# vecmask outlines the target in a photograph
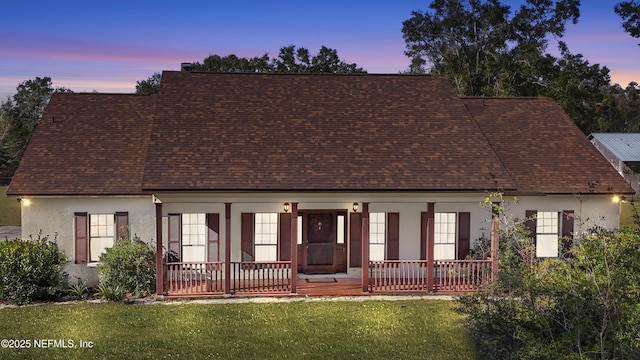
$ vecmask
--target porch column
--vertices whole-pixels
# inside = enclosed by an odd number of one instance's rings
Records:
[[[429,202],[427,205],[426,237],[427,263],[427,288],[429,292],[434,291],[434,247],[435,230],[434,226],[435,216],[435,203]]]
[[[491,269],[491,281],[496,281],[498,274],[498,254],[499,236],[498,232],[499,228],[499,214],[494,205],[492,209],[491,231],[490,240]]]
[[[156,258],[156,295],[164,295],[164,267],[163,248],[162,225],[162,202],[156,202]]]
[[[225,260],[224,267],[225,275],[224,290],[225,294],[231,294],[231,203],[225,203]]]
[[[361,232],[362,236],[361,243],[361,253],[362,257],[361,261],[362,275],[362,290],[364,293],[368,293],[369,277],[368,271],[369,269],[369,244],[370,240],[369,227],[369,202],[363,202],[362,217],[362,228]]]
[[[297,292],[297,285],[298,265],[297,261],[298,257],[297,255],[298,231],[298,202],[291,203],[291,252],[290,250],[291,258],[291,290],[292,294]]]

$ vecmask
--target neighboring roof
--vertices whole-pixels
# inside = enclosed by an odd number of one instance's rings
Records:
[[[267,74],[163,72],[161,85],[162,100],[158,104],[147,157],[143,188],[150,190],[396,190],[474,190],[495,188],[493,174],[508,188],[514,188],[514,184],[446,78],[441,76],[375,75]]]
[[[501,99],[458,98],[446,77],[429,75],[260,74],[164,72],[159,95],[54,94],[7,192],[12,195],[133,195],[165,191],[473,191],[501,189],[521,193],[630,193],[634,192],[552,100],[531,98]]]
[[[143,193],[140,186],[143,173],[147,141],[154,111],[154,96],[62,93],[54,93],[48,105],[7,191],[8,195],[131,195]]]
[[[595,139],[617,157],[620,161],[640,161],[640,133],[593,133],[589,136]]]
[[[628,184],[602,156],[575,124],[551,98],[462,98],[465,104],[500,158],[514,180],[520,193],[582,193],[625,194],[634,192]]]

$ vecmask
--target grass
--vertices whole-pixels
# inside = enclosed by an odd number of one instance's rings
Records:
[[[452,311],[453,302],[448,301],[388,301],[340,302],[336,301],[252,304],[200,304],[154,305],[100,304],[47,305],[0,309],[0,339],[42,339],[73,340],[76,348],[0,349],[0,358],[41,359],[120,358],[154,358],[293,359],[476,359],[470,340],[463,332],[463,316]],[[93,349],[79,348],[80,340],[94,342]]]
[[[634,215],[634,211],[633,207],[635,206],[636,210],[640,213],[640,207],[634,202],[629,202],[625,201],[621,202],[620,215],[620,228],[629,227],[636,228],[639,226],[635,222]]]
[[[6,195],[7,186],[0,186],[0,226],[21,226],[20,205],[14,198],[8,198]]]

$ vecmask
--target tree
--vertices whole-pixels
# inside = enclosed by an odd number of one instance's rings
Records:
[[[0,106],[0,177],[12,177],[20,161],[35,128],[39,122],[53,92],[72,92],[65,88],[54,89],[50,77],[37,78],[25,81],[18,85],[16,94]]]
[[[154,94],[159,92],[160,87],[160,83],[162,74],[160,72],[156,72],[145,80],[141,80],[136,82],[136,94]]]
[[[511,15],[511,8],[496,0],[434,0],[430,6],[430,10],[424,12],[414,11],[411,18],[403,22],[403,35],[407,48],[405,54],[411,58],[411,70],[415,72],[428,72],[447,75],[460,95],[476,96],[485,95],[534,95],[541,88],[537,84],[553,60],[544,53],[550,36],[562,37],[567,20],[576,22],[579,16],[579,0],[529,0]]]
[[[640,2],[634,1],[627,1],[621,2],[615,5],[615,11],[624,21],[622,24],[624,30],[629,33],[632,37],[636,38],[640,38]]]
[[[202,63],[198,62],[190,64],[189,71],[213,72],[238,72],[261,73],[365,73],[366,71],[353,63],[348,63],[340,59],[336,50],[323,46],[315,56],[311,57],[308,49],[291,45],[281,48],[277,57],[270,59],[268,54],[251,58],[243,58],[233,54],[225,56],[211,55],[204,59]],[[136,94],[151,94],[159,92],[161,73],[155,73],[146,80],[137,81]]]

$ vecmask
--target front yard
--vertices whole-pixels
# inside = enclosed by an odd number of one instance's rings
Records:
[[[99,304],[45,305],[0,309],[0,339],[22,340],[24,346],[29,339],[31,348],[17,349],[0,348],[0,358],[47,359],[114,358],[150,358],[300,359],[475,359],[475,354],[470,341],[463,331],[463,317],[452,311],[453,302],[437,300],[385,301],[371,301],[355,302],[326,300],[315,302],[227,304],[157,304],[149,305]]]

